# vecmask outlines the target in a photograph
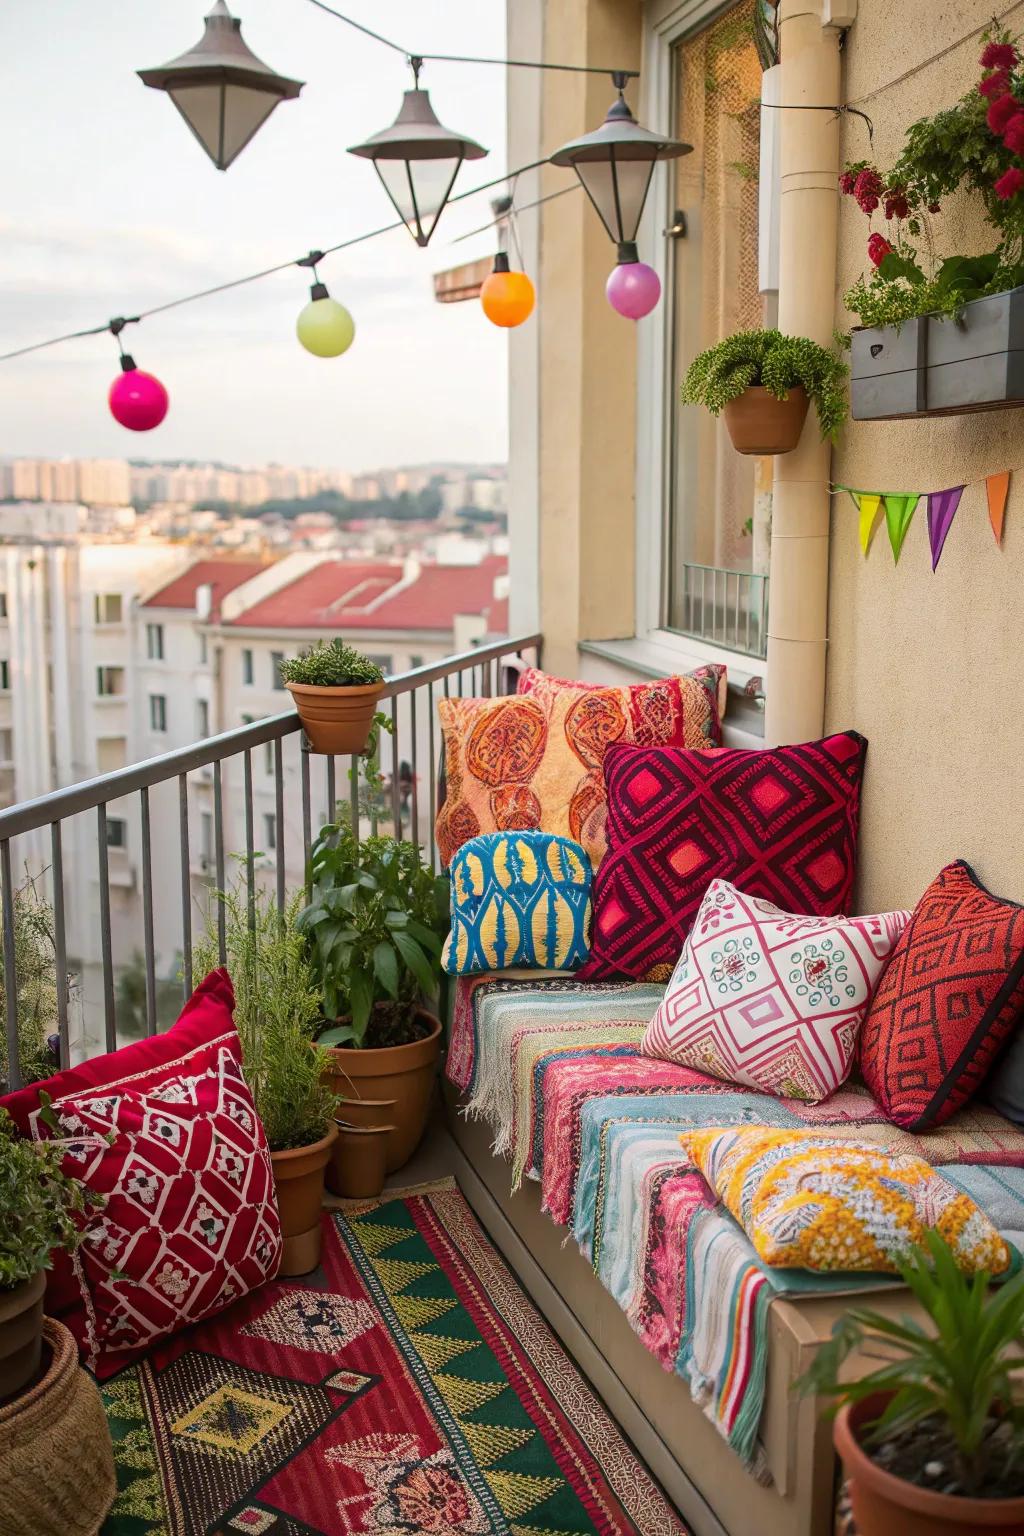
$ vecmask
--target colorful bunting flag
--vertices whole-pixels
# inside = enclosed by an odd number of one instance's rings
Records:
[[[927,519],[933,571],[937,568],[946,538],[960,502],[965,487],[962,485],[945,490],[929,493]]]
[[[1010,470],[990,475],[986,479],[986,489],[990,522],[996,542],[1001,545],[1002,541],[1005,511],[1010,475]]]
[[[889,537],[894,556],[894,561],[898,562],[901,550],[920,497],[919,493],[885,493],[883,497]]]
[[[863,554],[867,555],[881,512],[882,498],[880,494],[855,491],[850,490],[850,494],[859,511],[859,536]]]

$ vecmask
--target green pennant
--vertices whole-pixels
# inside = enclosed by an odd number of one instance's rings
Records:
[[[920,493],[901,494],[893,493],[884,495],[885,515],[890,542],[894,556],[894,560],[898,562],[902,547],[920,497]]]

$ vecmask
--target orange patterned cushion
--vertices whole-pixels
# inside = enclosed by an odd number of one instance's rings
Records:
[[[444,866],[463,843],[483,832],[537,829],[566,836],[582,844],[596,868],[605,852],[605,789],[602,768],[605,751],[612,742],[700,748],[716,745],[721,737],[716,699],[703,680],[682,676],[624,688],[574,686],[535,672],[531,692],[490,699],[445,698],[437,702],[445,743],[446,798],[437,818],[436,837]]]

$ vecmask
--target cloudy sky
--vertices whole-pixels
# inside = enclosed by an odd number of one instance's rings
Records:
[[[229,0],[251,49],[278,71],[307,82],[299,100],[281,104],[227,173],[216,171],[163,93],[146,89],[133,72],[176,56],[198,40],[208,0],[21,0],[1,6],[0,351],[101,322],[330,244],[388,221],[393,212],[370,164],[345,154],[346,147],[392,122],[410,78],[403,59],[319,11],[307,0]],[[76,342],[0,366],[0,455],[185,457],[255,464],[271,460],[359,469],[439,458],[491,460],[506,453],[506,338],[485,320],[477,304],[437,305],[432,297],[432,273],[488,250],[489,239],[448,243],[490,217],[487,194],[449,210],[426,252],[401,230],[326,261],[320,275],[356,317],[357,341],[343,359],[314,360],[294,340],[294,318],[307,297],[307,276],[298,269],[152,319],[126,333],[137,363],[161,377],[172,395],[169,415],[159,430],[137,438],[111,421],[104,397],[118,365],[109,335]],[[340,0],[338,6],[416,51],[502,53],[505,0]],[[499,68],[430,64],[422,75],[441,120],[491,148],[488,159],[462,168],[457,191],[504,172],[504,72]]]

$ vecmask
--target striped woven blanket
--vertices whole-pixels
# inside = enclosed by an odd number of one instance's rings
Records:
[[[461,979],[454,1006],[447,1072],[468,1099],[464,1112],[489,1123],[496,1151],[510,1158],[514,1188],[524,1176],[541,1180],[543,1205],[556,1222],[566,1225],[639,1336],[665,1366],[688,1381],[692,1395],[749,1467],[766,1476],[756,1439],[763,1401],[770,1301],[779,1294],[872,1289],[893,1283],[880,1276],[862,1282],[761,1266],[748,1239],[680,1151],[679,1131],[708,1124],[814,1125],[924,1157],[974,1197],[1012,1241],[1024,1228],[1024,1132],[984,1106],[963,1111],[939,1130],[917,1137],[889,1124],[865,1088],[849,1084],[825,1103],[811,1106],[734,1088],[690,1069],[640,1055],[639,1040],[661,997],[661,988],[637,984],[582,985],[569,979],[509,980],[484,978]]]

